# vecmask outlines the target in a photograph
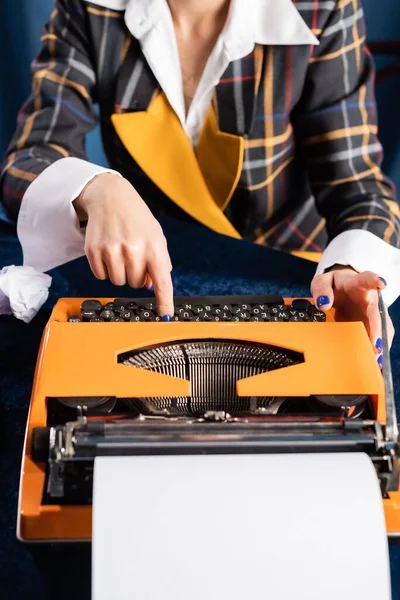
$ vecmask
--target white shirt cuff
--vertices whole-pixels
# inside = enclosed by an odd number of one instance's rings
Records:
[[[363,230],[350,230],[342,233],[333,239],[324,251],[315,274],[320,275],[327,269],[337,264],[351,267],[359,272],[370,271],[385,279],[387,286],[383,292],[384,301],[389,306],[397,299],[400,294],[400,250],[387,243],[370,232]]]
[[[77,198],[89,181],[99,174],[108,173],[121,174],[78,158],[69,157],[58,160],[48,167],[30,184],[23,197],[17,223],[17,231],[23,252],[24,266],[31,266],[39,271],[44,272],[84,255],[84,245],[85,237],[80,228],[78,218],[72,202]]]

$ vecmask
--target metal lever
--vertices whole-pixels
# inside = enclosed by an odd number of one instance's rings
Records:
[[[398,443],[399,433],[397,421],[392,372],[390,358],[389,342],[387,324],[387,317],[382,294],[380,290],[378,290],[378,304],[381,318],[382,330],[382,341],[383,349],[382,353],[383,359],[383,374],[385,394],[386,404],[386,417],[385,440],[396,444]]]

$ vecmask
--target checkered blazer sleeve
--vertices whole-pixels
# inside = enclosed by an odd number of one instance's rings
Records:
[[[59,159],[70,156],[86,159],[84,146],[86,134],[96,126],[97,118],[94,109],[96,77],[89,56],[88,37],[85,31],[85,17],[79,0],[57,0],[49,22],[44,28],[41,39],[42,45],[39,55],[32,64],[32,93],[19,113],[16,132],[11,141],[7,151],[1,175],[1,190],[3,202],[10,216],[16,220],[22,198],[28,186],[47,167]]]
[[[330,239],[349,229],[364,229],[395,246],[399,246],[400,214],[393,185],[381,172],[382,148],[377,137],[376,108],[374,94],[374,63],[366,44],[365,22],[360,0],[337,0],[335,9],[319,37],[320,45],[315,47],[311,56],[303,94],[293,116],[293,122],[298,148],[304,160],[319,212],[326,220]]]

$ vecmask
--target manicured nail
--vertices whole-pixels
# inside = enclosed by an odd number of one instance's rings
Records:
[[[382,352],[383,348],[383,343],[381,338],[377,338],[375,346],[379,352]]]
[[[150,292],[153,292],[154,290],[154,285],[152,285],[149,289]]]
[[[319,296],[317,299],[317,307],[320,308],[323,306],[328,305],[329,305],[330,301],[328,297],[326,296]]]
[[[163,316],[162,318],[165,322],[169,322],[170,320],[170,316],[168,315]]]
[[[382,371],[383,368],[383,357],[384,356],[380,355],[377,360],[379,366]]]
[[[383,277],[379,277],[379,279],[383,282],[385,286],[387,286],[387,282],[386,281]]]

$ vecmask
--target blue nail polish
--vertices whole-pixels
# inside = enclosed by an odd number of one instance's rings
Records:
[[[329,305],[330,301],[328,297],[326,296],[319,296],[317,299],[317,307],[320,308],[323,306],[328,305]]]
[[[378,350],[380,351],[378,352],[382,352],[383,348],[383,344],[381,338],[379,338],[376,340],[375,347]]]
[[[382,371],[383,365],[383,357],[384,356],[380,355],[377,360],[378,364]]]
[[[170,321],[170,316],[168,315],[166,315],[162,317],[163,321],[168,322]]]
[[[154,285],[152,285],[149,289],[150,292],[153,292],[154,290]]]
[[[386,281],[383,277],[379,277],[379,278],[385,285],[386,286],[387,286],[387,282]]]

